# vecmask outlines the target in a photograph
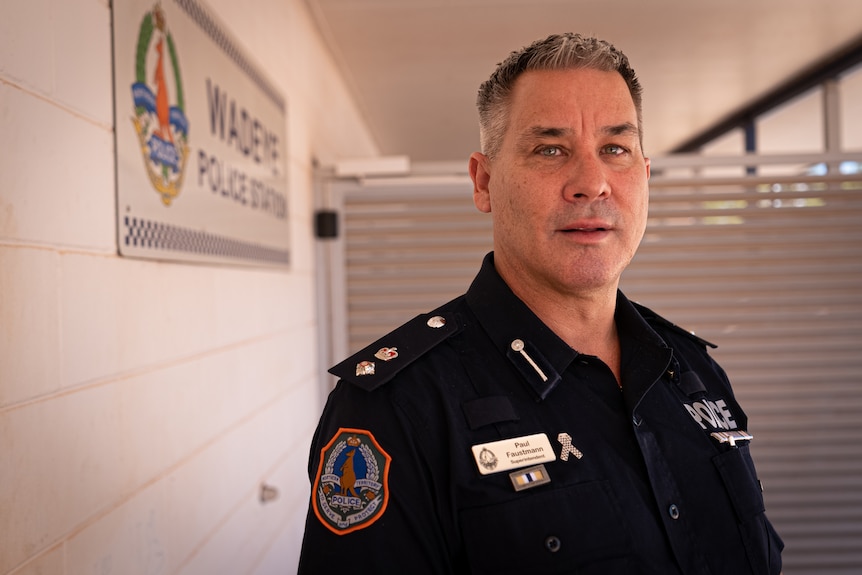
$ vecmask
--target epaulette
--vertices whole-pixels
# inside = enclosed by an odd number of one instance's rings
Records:
[[[399,372],[449,337],[460,331],[460,326],[454,313],[433,313],[419,315],[330,369],[329,373],[369,391],[373,390],[387,382]]]
[[[669,329],[680,334],[684,335],[702,345],[706,347],[717,348],[716,344],[699,337],[692,332],[685,329],[673,323],[656,313],[652,310],[642,305],[635,302],[631,302],[644,319],[651,324],[656,324]]]

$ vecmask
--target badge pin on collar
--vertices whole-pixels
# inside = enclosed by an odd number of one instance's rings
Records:
[[[568,461],[570,455],[574,455],[577,459],[581,459],[583,456],[582,452],[572,444],[572,439],[570,435],[564,432],[559,434],[557,439],[561,443],[562,447],[560,455],[560,459],[564,461]]]
[[[510,346],[512,350],[521,354],[540,377],[544,383],[548,381],[548,377],[532,358],[527,353],[524,349],[525,345],[524,341],[520,339],[516,339],[511,342]]]

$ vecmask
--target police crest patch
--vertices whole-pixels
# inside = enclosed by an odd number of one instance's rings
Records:
[[[338,535],[343,535],[369,526],[382,516],[387,506],[389,497],[388,478],[391,457],[383,450],[369,431],[360,429],[340,428],[321,452],[319,468],[312,487],[312,500],[314,512],[323,525]]]

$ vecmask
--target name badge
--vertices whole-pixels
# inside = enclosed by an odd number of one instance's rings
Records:
[[[480,474],[485,475],[556,460],[556,456],[546,433],[536,434],[472,446],[472,451]]]

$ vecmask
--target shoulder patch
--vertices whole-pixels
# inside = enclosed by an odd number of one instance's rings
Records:
[[[330,369],[329,373],[369,391],[383,385],[400,371],[443,341],[461,330],[454,313],[433,313],[421,314]]]
[[[382,516],[388,504],[389,496],[388,478],[391,458],[381,447],[369,431],[360,429],[340,428],[321,452],[319,467],[312,486],[312,504],[315,515],[326,528],[338,535],[344,535],[369,526]]]
[[[653,325],[658,325],[669,329],[680,334],[684,335],[705,347],[717,348],[717,345],[699,337],[692,332],[685,329],[675,324],[664,318],[645,306],[634,302],[630,302],[647,322]]]

